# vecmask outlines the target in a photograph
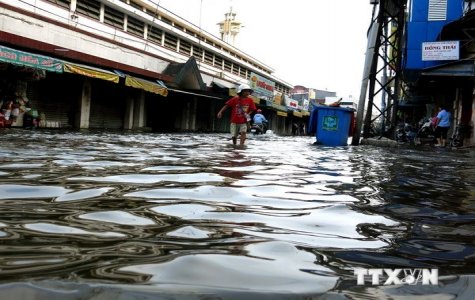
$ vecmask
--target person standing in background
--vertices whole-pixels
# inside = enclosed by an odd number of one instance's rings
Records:
[[[450,129],[450,125],[451,113],[447,111],[445,106],[441,105],[435,121],[435,135],[437,139],[437,144],[434,146],[439,147],[446,147],[447,137],[448,130]]]
[[[240,145],[243,146],[247,137],[248,123],[250,120],[250,114],[257,109],[253,100],[249,97],[253,91],[247,84],[241,84],[237,89],[237,96],[234,97],[228,100],[218,113],[216,118],[220,119],[224,111],[229,107],[232,109],[231,114],[231,124],[230,129],[232,137],[233,143],[235,146],[237,143],[237,136],[240,135]]]

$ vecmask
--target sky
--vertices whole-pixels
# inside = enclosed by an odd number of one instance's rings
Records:
[[[273,75],[290,84],[334,92],[340,97],[350,97],[359,98],[367,43],[367,31],[371,21],[372,7],[368,0],[201,0],[155,0],[162,7],[208,32],[218,37],[220,36],[218,23],[224,20],[224,14],[232,8],[236,15],[236,20],[240,21],[243,25],[234,45],[235,47],[275,70]]]

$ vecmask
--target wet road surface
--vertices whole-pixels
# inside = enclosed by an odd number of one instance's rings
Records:
[[[428,148],[326,147],[313,145],[314,137],[251,136],[244,148],[234,147],[226,134],[155,134],[87,133],[56,131],[28,131],[2,130],[0,151],[0,294],[2,299],[33,293],[45,299],[66,299],[78,295],[88,299],[109,299],[118,295],[127,299],[157,299],[158,295],[167,299],[291,299],[321,296],[336,299],[376,299],[423,295],[432,299],[443,294],[473,299],[475,266],[475,160],[473,151]],[[437,268],[442,284],[437,286],[409,285],[397,286],[371,285],[371,278],[362,286],[357,286],[354,270],[358,268]]]

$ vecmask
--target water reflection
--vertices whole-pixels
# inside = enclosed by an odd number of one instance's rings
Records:
[[[331,148],[313,146],[313,137],[290,137],[250,138],[245,149],[233,147],[224,135],[178,135],[93,133],[8,130],[2,134],[9,142],[0,145],[0,227],[2,284],[27,280],[73,282],[119,286],[126,284],[168,287],[167,291],[246,294],[303,296],[323,293],[335,297],[347,294],[354,298],[375,298],[390,293],[386,287],[357,287],[353,267],[423,267],[438,268],[442,276],[455,275],[471,282],[471,278],[462,275],[474,273],[475,185],[474,153],[462,150],[384,149],[364,146]]]

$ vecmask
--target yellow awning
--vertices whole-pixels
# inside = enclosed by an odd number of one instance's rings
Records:
[[[64,72],[67,72],[81,75],[94,78],[110,81],[116,83],[120,82],[119,81],[119,76],[115,73],[100,69],[88,66],[69,63],[65,62],[63,66],[64,70]]]
[[[280,111],[276,111],[277,116],[280,116],[287,117],[288,114],[285,112]]]
[[[302,117],[302,113],[297,111],[293,111],[293,115],[300,118]]]
[[[162,86],[157,83],[143,79],[135,77],[128,75],[126,75],[125,81],[125,85],[128,86],[140,89],[166,97],[168,94],[168,90],[167,88]]]

